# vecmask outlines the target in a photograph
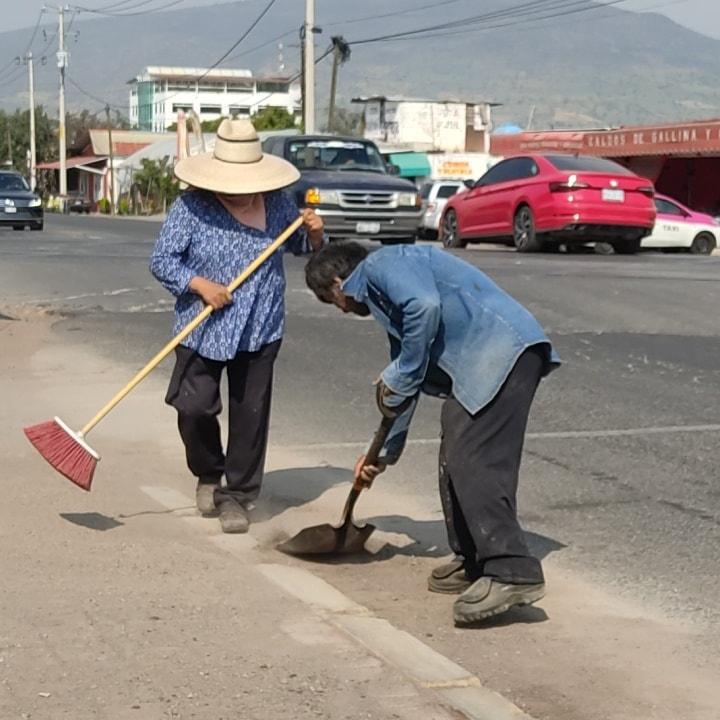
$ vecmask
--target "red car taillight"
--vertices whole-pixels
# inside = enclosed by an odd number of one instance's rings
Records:
[[[588,183],[580,182],[570,183],[566,180],[561,182],[550,182],[549,187],[551,192],[572,192],[578,190],[587,189],[591,187]]]

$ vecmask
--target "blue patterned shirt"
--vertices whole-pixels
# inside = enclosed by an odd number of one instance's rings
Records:
[[[162,227],[151,257],[150,271],[176,297],[174,333],[179,333],[203,308],[203,300],[188,289],[193,276],[201,276],[226,286],[265,249],[299,214],[298,208],[289,196],[279,191],[264,194],[267,223],[265,232],[241,224],[228,212],[212,193],[201,191],[189,191],[180,196],[172,206]],[[282,254],[286,248],[297,254],[309,251],[306,233],[302,229],[293,236],[235,291],[233,303],[214,313],[182,343],[209,359],[222,361],[232,359],[239,351],[254,351],[282,337],[284,328],[284,302],[285,280]]]

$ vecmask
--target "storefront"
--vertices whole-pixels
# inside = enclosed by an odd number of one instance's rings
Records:
[[[720,120],[680,124],[630,127],[608,130],[586,131],[551,131],[492,136],[491,153],[499,157],[528,153],[572,153],[606,157],[621,163],[654,183],[658,192],[673,197],[694,209],[720,215]]]

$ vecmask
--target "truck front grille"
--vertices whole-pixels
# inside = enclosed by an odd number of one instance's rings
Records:
[[[371,208],[375,209],[380,208],[393,208],[397,206],[397,201],[396,194],[392,192],[371,191],[367,192],[363,191],[358,191],[344,190],[340,192],[340,203],[342,207],[349,208]]]

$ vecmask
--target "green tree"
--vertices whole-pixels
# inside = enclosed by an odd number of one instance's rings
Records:
[[[296,127],[295,116],[282,107],[268,107],[261,110],[250,118],[257,131],[276,130],[291,129]]]
[[[268,107],[249,117],[257,131],[291,129],[296,127],[295,117],[284,108],[280,107]],[[221,117],[214,120],[210,120],[202,121],[201,128],[203,133],[215,133],[223,121],[227,117]],[[167,128],[168,131],[175,131],[178,123],[174,123]],[[192,131],[192,126],[188,119],[187,124],[188,131]]]
[[[160,160],[143,159],[141,169],[134,174],[133,191],[136,197],[139,193],[139,200],[143,213],[152,214],[158,212],[164,212],[180,192],[179,184],[173,174],[173,168],[167,157]]]
[[[13,168],[25,174],[28,172],[27,158],[30,146],[30,110],[16,110],[12,113],[0,112],[0,165]],[[57,159],[58,146],[57,141],[57,122],[48,116],[43,106],[37,106],[35,110],[36,138],[36,154],[37,162],[44,162]]]
[[[66,127],[67,147],[76,153],[80,153],[90,142],[89,130],[107,128],[107,119],[104,112],[91,113],[87,108],[77,113],[68,113],[66,117]],[[111,116],[110,122],[112,129],[129,129],[129,121],[116,110]]]

